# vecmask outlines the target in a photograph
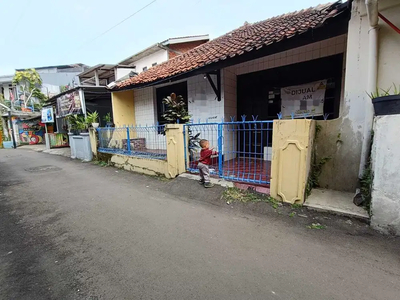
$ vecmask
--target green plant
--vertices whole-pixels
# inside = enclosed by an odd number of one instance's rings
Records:
[[[376,98],[381,97],[392,95],[400,95],[400,85],[398,88],[393,82],[393,86],[392,86],[387,89],[386,90],[381,88],[382,89],[376,88],[377,89],[373,92],[369,93],[367,91],[368,96],[372,99]],[[392,89],[393,87],[393,91],[392,93]]]
[[[83,116],[78,116],[77,119],[76,124],[76,128],[79,130],[84,130],[88,129],[89,125],[86,118]]]
[[[315,229],[317,230],[326,229],[326,226],[324,225],[319,224],[321,223],[312,223],[311,225],[305,226],[309,229]]]
[[[46,100],[46,96],[42,93],[40,89],[42,85],[42,80],[38,72],[34,69],[29,69],[22,71],[17,71],[13,79],[13,84],[18,85],[20,88],[23,95],[23,101],[26,108],[28,102],[32,99],[32,105],[34,105],[33,98],[37,99],[39,103],[41,103]]]
[[[94,113],[88,113],[87,116],[86,120],[88,124],[97,123],[98,119],[99,119],[99,115],[97,111],[92,112]]]
[[[330,160],[331,160],[331,157],[325,157],[321,158],[318,162],[315,162],[315,154],[313,154],[313,158],[314,162],[311,164],[311,168],[306,188],[306,194],[307,198],[311,193],[311,190],[320,186],[319,183],[319,176],[321,175],[323,166]]]
[[[302,204],[294,203],[295,204],[291,204],[291,207],[294,209],[298,209],[303,207],[303,205]]]
[[[186,104],[182,96],[176,96],[176,94],[172,93],[171,95],[163,99],[163,103],[166,105],[167,109],[165,112],[162,116],[168,123],[173,123],[171,124],[180,123],[185,123],[189,121],[191,116],[189,114],[186,108]]]
[[[292,212],[289,214],[289,218],[290,216],[291,218],[295,216],[296,214],[296,212]]]
[[[69,128],[71,131],[80,130],[84,130],[88,128],[88,123],[86,118],[82,115],[69,115],[67,118],[67,123],[68,121]]]
[[[106,114],[103,118],[103,120],[107,123],[111,123],[112,121],[111,113],[110,112]]]

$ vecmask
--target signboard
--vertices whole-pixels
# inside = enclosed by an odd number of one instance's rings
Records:
[[[281,89],[282,109],[282,116],[285,118],[291,117],[293,114],[295,118],[298,117],[304,117],[304,113],[305,114],[316,116],[323,115],[323,109],[324,105],[326,88],[327,84],[327,80],[318,81],[296,86],[285,87]]]
[[[68,93],[61,96],[57,98],[57,117],[64,117],[68,115],[75,114],[81,114],[83,113],[81,101],[79,93],[79,91],[74,91],[69,93]]]
[[[54,117],[53,108],[51,107],[45,107],[47,108],[43,108],[42,111],[41,119],[42,123],[54,123]]]

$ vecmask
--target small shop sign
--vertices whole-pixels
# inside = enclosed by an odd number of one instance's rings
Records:
[[[54,115],[53,108],[51,107],[47,107],[42,109],[41,120],[42,123],[54,123]]]

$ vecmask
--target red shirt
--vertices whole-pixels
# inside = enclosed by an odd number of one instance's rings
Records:
[[[211,163],[211,157],[212,155],[216,155],[219,153],[217,152],[212,150],[207,148],[208,149],[202,149],[200,153],[200,157],[199,162],[200,162],[206,165],[210,165]]]

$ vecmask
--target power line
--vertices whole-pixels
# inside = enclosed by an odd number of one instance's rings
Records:
[[[31,2],[31,0],[27,0],[25,5],[21,11],[21,12],[17,20],[8,37],[6,41],[10,38],[11,38],[17,28],[25,13],[27,9]]]
[[[86,42],[77,49],[75,50],[79,50],[88,43],[90,43],[94,41],[103,36],[112,30],[126,21],[137,14],[151,5],[157,1],[158,0],[154,0],[149,3],[133,13],[115,25],[105,31],[99,35],[92,39]]]

